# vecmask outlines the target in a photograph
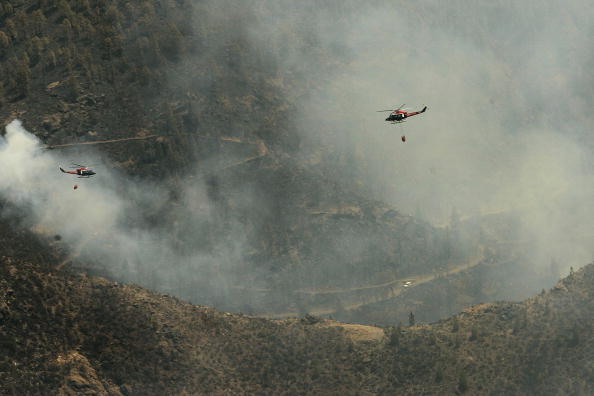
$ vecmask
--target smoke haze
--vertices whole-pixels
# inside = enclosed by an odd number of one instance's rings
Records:
[[[382,202],[403,212],[416,215],[439,227],[447,225],[454,209],[465,219],[512,212],[521,222],[514,236],[525,245],[525,265],[547,267],[556,259],[564,271],[590,262],[594,247],[594,177],[591,103],[594,97],[591,70],[594,58],[590,43],[594,8],[589,2],[493,2],[469,5],[464,2],[372,2],[366,5],[338,2],[326,5],[281,1],[268,8],[210,2],[196,6],[196,29],[211,32],[199,55],[183,61],[195,65],[190,76],[173,70],[168,79],[172,86],[240,97],[245,87],[225,82],[226,72],[247,80],[257,71],[268,76],[263,83],[281,85],[296,148],[289,160],[306,170],[319,169],[345,189]],[[0,143],[0,163],[4,175],[0,182],[0,195],[29,213],[29,221],[39,233],[60,234],[74,255],[108,267],[115,277],[168,291],[202,304],[236,304],[231,286],[269,287],[258,279],[271,278],[273,264],[248,266],[244,256],[260,248],[254,235],[265,220],[286,221],[275,213],[296,212],[277,210],[258,185],[233,184],[236,178],[218,174],[216,183],[205,182],[199,170],[190,169],[176,205],[168,208],[172,194],[164,184],[133,180],[112,168],[97,151],[78,152],[81,159],[47,149],[17,121],[12,121]],[[385,243],[381,235],[344,234],[324,235],[330,242],[324,247],[321,236],[312,236],[321,252],[342,251],[344,256],[335,258],[345,277],[363,269],[343,264]],[[428,111],[399,125],[387,124],[379,110],[397,107],[404,103],[413,111],[428,105]],[[97,176],[85,181],[60,173],[57,167],[72,162],[87,161],[97,166]],[[226,199],[249,220],[223,218],[215,196],[218,184],[225,185]],[[220,120],[203,121],[200,128],[222,135],[242,136],[247,131]],[[200,167],[207,168],[213,163],[232,163],[238,159],[223,152],[201,160]],[[249,56],[238,56],[228,42],[248,43]],[[258,119],[252,128],[262,135],[271,127],[268,119]],[[200,57],[222,59],[218,68],[207,70]],[[312,271],[307,282],[315,287],[319,281]],[[336,272],[317,268],[331,279]],[[237,117],[254,117],[248,112]]]
[[[345,171],[356,174],[372,195],[408,213],[419,213],[434,224],[445,224],[454,207],[464,217],[508,211],[521,215],[523,237],[537,240],[535,262],[562,257],[565,268],[582,265],[592,259],[594,227],[593,120],[591,113],[592,91],[581,85],[591,86],[588,66],[594,58],[587,33],[592,31],[591,19],[594,9],[583,1],[567,7],[554,1],[545,7],[533,2],[494,2],[471,5],[426,2],[361,8],[348,23],[329,22],[339,27],[329,36],[327,26],[318,32],[323,42],[341,46],[350,59],[344,67],[328,77],[302,107],[301,129],[317,144],[341,150],[356,159]],[[428,112],[399,125],[388,125],[376,110],[398,107],[402,102],[415,111],[428,104]],[[406,145],[400,142],[401,134],[409,137]]]
[[[15,120],[6,126],[6,135],[0,139],[0,165],[5,171],[0,186],[2,197],[26,212],[25,220],[35,231],[48,236],[60,235],[62,242],[69,246],[73,258],[93,263],[118,279],[133,281],[164,290],[170,290],[178,277],[170,266],[177,265],[188,271],[204,271],[207,275],[213,266],[223,267],[234,260],[225,260],[222,255],[216,258],[205,253],[185,252],[175,244],[175,234],[191,223],[194,229],[204,228],[209,216],[208,199],[199,181],[182,192],[184,204],[169,210],[174,219],[185,219],[184,223],[164,224],[160,227],[149,227],[146,218],[164,211],[170,202],[168,193],[158,186],[147,182],[139,184],[108,166],[97,153],[87,150],[79,154],[96,165],[96,175],[89,179],[83,179],[61,173],[57,167],[69,167],[72,160],[59,151],[46,150],[37,138],[25,130],[19,120]],[[226,247],[225,258],[233,252],[234,247]],[[210,284],[221,286],[216,279],[209,279]],[[241,238],[235,237],[236,245],[240,245]],[[79,189],[72,189],[76,183]]]

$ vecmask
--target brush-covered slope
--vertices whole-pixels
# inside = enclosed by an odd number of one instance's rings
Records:
[[[316,21],[310,18],[322,10],[347,19],[354,6],[303,7],[294,15],[291,10],[262,11],[275,2],[163,1],[158,2],[82,1],[67,0],[58,2],[23,0],[2,3],[0,10],[0,116],[5,124],[18,116],[26,128],[64,157],[85,163],[86,149],[98,149],[106,158],[104,168],[116,168],[131,177],[154,180],[171,192],[164,201],[150,203],[159,210],[145,216],[152,227],[166,229],[177,250],[187,255],[211,256],[231,250],[239,233],[245,240],[240,253],[235,255],[233,273],[223,273],[229,286],[221,298],[203,269],[169,262],[177,287],[169,287],[170,282],[152,277],[165,263],[133,262],[138,274],[131,276],[114,269],[113,263],[97,263],[91,268],[95,273],[145,284],[195,301],[246,312],[306,312],[314,307],[284,296],[286,291],[328,287],[352,287],[429,272],[448,263],[453,243],[445,233],[368,197],[350,153],[301,133],[294,121],[296,111],[316,87],[316,83],[350,60],[344,50],[315,39]],[[211,212],[208,223],[200,226],[179,215],[175,206],[187,204],[178,194],[188,185],[205,190]],[[272,15],[286,22],[271,42],[254,36],[254,26],[264,27]],[[287,58],[305,54],[310,62],[280,62],[277,55],[286,53]],[[86,262],[77,262],[78,267],[90,269]],[[336,309],[340,302],[329,302]]]
[[[475,306],[450,319],[430,325],[379,329],[367,326],[346,325],[309,316],[302,319],[275,321],[220,312],[210,308],[191,305],[170,296],[151,292],[138,286],[117,284],[104,279],[58,271],[63,255],[56,246],[42,255],[34,252],[44,251],[36,237],[27,233],[11,233],[3,223],[3,236],[0,271],[0,393],[9,395],[84,394],[122,395],[203,394],[462,394],[590,395],[594,390],[594,333],[594,265],[589,265],[565,278],[549,291],[522,303],[494,303]]]

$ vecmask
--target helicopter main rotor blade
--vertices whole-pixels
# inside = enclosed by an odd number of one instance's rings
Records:
[[[383,110],[376,111],[379,112],[384,112],[393,111],[397,111],[401,109],[406,105],[404,104],[401,105],[401,106],[395,109]]]

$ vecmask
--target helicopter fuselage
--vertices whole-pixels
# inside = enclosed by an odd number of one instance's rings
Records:
[[[404,120],[406,117],[406,115],[402,113],[399,113],[395,114],[391,114],[384,120],[387,121],[394,122],[398,122]]]
[[[76,168],[75,170],[71,171],[67,171],[60,167],[59,169],[64,173],[73,174],[73,175],[77,175],[80,177],[90,177],[96,174],[93,170],[86,168]]]

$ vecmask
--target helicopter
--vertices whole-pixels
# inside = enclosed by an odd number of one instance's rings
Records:
[[[400,123],[404,122],[406,118],[423,113],[428,109],[426,105],[422,110],[414,112],[409,112],[403,109],[404,104],[398,108],[394,110],[381,110],[377,112],[392,112],[385,120],[393,124]]]
[[[66,171],[61,167],[58,168],[62,171],[60,172],[76,175],[80,178],[89,178],[94,175],[96,174],[93,170],[86,166],[78,164],[72,163],[72,164],[71,168],[75,170],[70,171]]]

